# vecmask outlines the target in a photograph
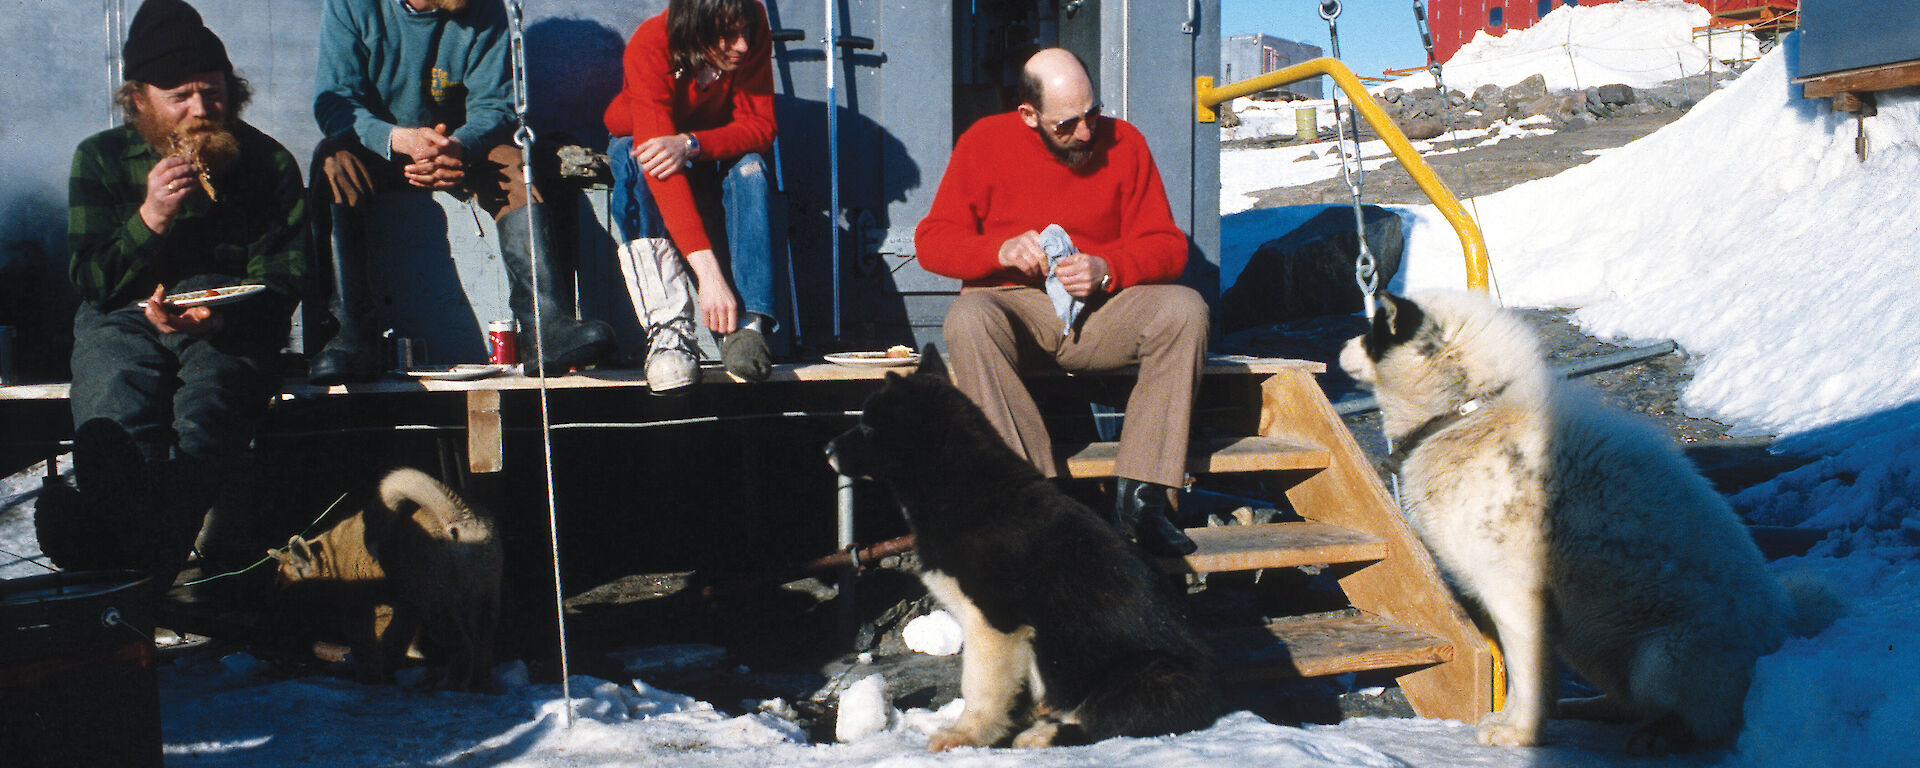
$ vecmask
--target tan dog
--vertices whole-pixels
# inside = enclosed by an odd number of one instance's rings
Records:
[[[379,484],[377,498],[362,510],[311,539],[292,538],[286,551],[274,551],[280,585],[341,609],[352,637],[354,653],[362,678],[371,682],[387,680],[390,669],[423,633],[447,654],[443,684],[458,689],[480,689],[491,666],[492,645],[498,616],[503,553],[489,521],[441,483],[416,469],[402,468],[389,473]]]

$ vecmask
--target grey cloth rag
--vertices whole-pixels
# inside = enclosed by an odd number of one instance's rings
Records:
[[[1069,294],[1058,279],[1056,268],[1060,260],[1078,252],[1067,233],[1058,224],[1051,224],[1039,234],[1042,247],[1048,258],[1048,274],[1044,285],[1056,313],[1063,322],[1063,335],[1070,334],[1077,318],[1084,307],[1084,301]]]

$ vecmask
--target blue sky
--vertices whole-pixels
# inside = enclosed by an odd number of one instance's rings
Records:
[[[1356,74],[1379,76],[1384,69],[1423,66],[1425,55],[1417,30],[1412,0],[1347,0],[1338,19],[1342,58]],[[1319,17],[1319,0],[1221,0],[1220,23],[1222,35],[1263,33],[1318,46],[1330,53],[1327,23]]]

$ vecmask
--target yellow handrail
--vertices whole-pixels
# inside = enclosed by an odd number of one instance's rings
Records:
[[[1461,241],[1469,288],[1484,293],[1489,292],[1488,263],[1485,243],[1477,225],[1402,132],[1364,89],[1358,78],[1340,61],[1330,58],[1318,58],[1228,85],[1215,88],[1212,76],[1196,77],[1196,117],[1199,122],[1213,122],[1216,116],[1213,107],[1221,102],[1317,76],[1326,75],[1347,95],[1359,113],[1387,145],[1415,182],[1453,227]]]

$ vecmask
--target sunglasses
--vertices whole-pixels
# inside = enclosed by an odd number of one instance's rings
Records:
[[[1086,122],[1090,130],[1096,125],[1097,119],[1101,116],[1103,105],[1097,101],[1085,112],[1051,124],[1050,130],[1057,137],[1064,138],[1074,133],[1082,121]]]

